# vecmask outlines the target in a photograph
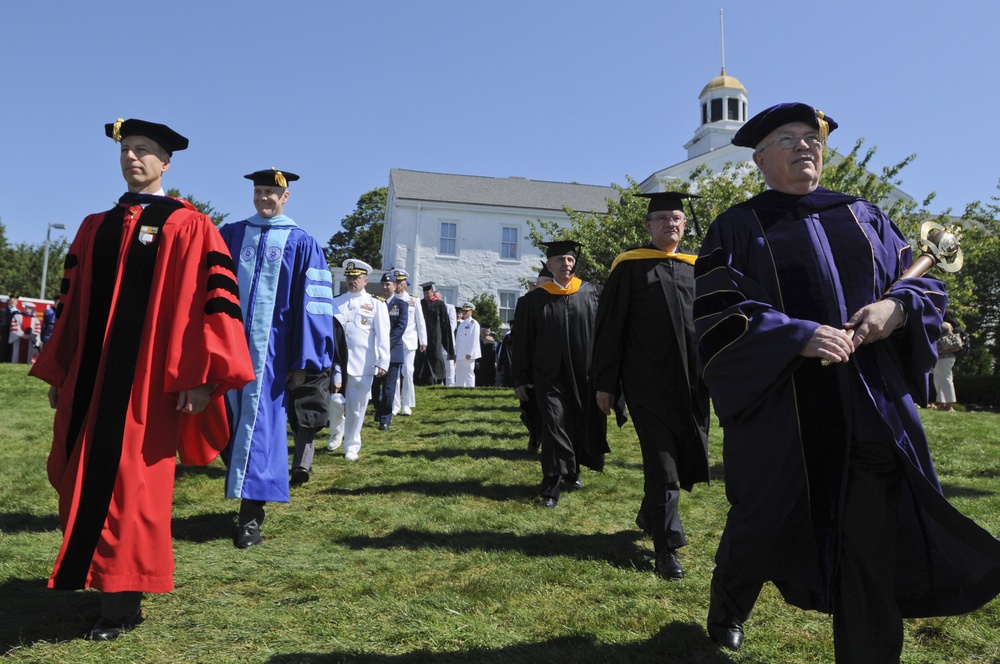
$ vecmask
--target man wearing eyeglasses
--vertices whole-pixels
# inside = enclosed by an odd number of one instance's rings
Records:
[[[773,106],[749,120],[732,139],[735,145],[755,148],[753,158],[770,189],[722,213],[709,228],[697,261],[694,313],[702,371],[724,431],[725,487],[731,506],[716,558],[708,620],[710,638],[732,651],[741,647],[744,625],[764,581],[772,581],[791,605],[832,613],[836,662],[899,662],[903,641],[903,618],[961,614],[978,608],[1000,593],[1000,543],[953,508],[943,497],[914,401],[927,402],[927,375],[935,361],[935,345],[947,299],[942,282],[932,278],[900,278],[913,259],[907,240],[879,208],[866,200],[820,188],[824,144],[837,123],[809,105],[795,103]]]
[[[623,393],[636,431],[643,457],[644,495],[635,523],[652,538],[655,553],[654,572],[665,580],[678,580],[686,575],[677,557],[677,549],[688,544],[678,509],[681,488],[690,491],[695,483],[709,481],[707,442],[709,423],[708,392],[697,371],[697,346],[691,314],[694,294],[694,255],[678,251],[687,226],[683,201],[694,196],[680,191],[644,194],[649,200],[644,229],[650,236],[650,245],[622,253],[615,260],[601,296],[597,317],[591,375],[599,408],[608,416],[618,395]]]

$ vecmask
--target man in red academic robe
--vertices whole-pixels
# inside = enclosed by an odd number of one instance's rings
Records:
[[[185,463],[209,463],[228,442],[223,393],[243,386],[253,378],[231,256],[211,220],[185,201],[164,196],[161,183],[174,151],[186,149],[188,140],[164,125],[132,119],[106,125],[106,134],[121,143],[120,163],[128,191],[114,209],[86,217],[67,254],[58,321],[47,349],[30,373],[50,384],[49,400],[56,409],[53,444],[48,463],[49,480],[59,493],[59,514],[64,537],[48,586],[57,589],[95,588],[102,591],[102,617],[89,634],[94,640],[113,640],[143,620],[140,605],[143,592],[170,592],[173,588],[173,560],[170,522],[176,455]]]

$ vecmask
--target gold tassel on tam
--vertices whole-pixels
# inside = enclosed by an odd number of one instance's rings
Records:
[[[275,173],[275,181],[276,185],[283,188],[287,188],[288,184],[282,172],[279,171],[272,166],[272,169]]]

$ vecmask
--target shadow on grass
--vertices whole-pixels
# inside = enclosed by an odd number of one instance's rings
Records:
[[[576,664],[618,663],[627,664],[665,663],[670,664],[722,664],[734,661],[711,644],[701,625],[676,621],[668,624],[650,639],[624,644],[603,644],[584,636],[570,636],[551,639],[537,643],[518,644],[494,649],[481,648],[450,652],[415,651],[399,655],[374,655],[344,652],[316,653],[286,653],[272,656],[268,661],[273,664],[289,664],[296,663],[321,664],[336,662],[351,664],[535,664],[539,662],[572,662]]]
[[[172,532],[174,539],[197,543],[203,543],[212,541],[233,539],[235,509],[232,513],[216,513],[202,514],[180,518],[175,517],[172,521]]]
[[[406,549],[448,549],[456,552],[485,551],[499,552],[504,551],[519,552],[528,556],[549,558],[555,556],[563,556],[585,561],[602,560],[619,569],[649,569],[649,551],[636,545],[636,541],[645,537],[639,530],[626,530],[610,533],[573,534],[549,532],[520,534],[498,531],[474,531],[434,532],[401,528],[381,537],[353,536],[337,539],[333,542],[358,550],[375,549],[379,550]]]
[[[466,480],[464,481],[443,481],[439,482],[421,481],[405,482],[394,484],[368,485],[353,489],[344,489],[336,487],[325,489],[321,493],[332,495],[348,495],[353,496],[393,494],[398,493],[414,493],[422,495],[439,497],[454,496],[470,496],[489,499],[501,502],[515,500],[525,500],[537,494],[537,484],[509,485],[484,484],[483,480]]]
[[[994,495],[994,492],[949,484],[942,483],[942,491],[945,497],[949,499],[961,497],[984,497]]]
[[[215,464],[207,466],[187,466],[177,465],[175,472],[175,479],[181,479],[186,476],[203,476],[212,479],[224,479],[226,475],[226,468]]]
[[[59,528],[59,521],[57,515],[40,515],[22,512],[0,513],[0,532],[4,533],[27,532],[48,532]]]
[[[498,440],[516,440],[527,439],[527,432],[509,433],[500,433],[484,429],[469,429],[467,424],[462,424],[463,428],[446,432],[450,435],[462,438],[490,438]],[[416,434],[418,438],[433,439],[440,437],[442,433],[438,431]]]
[[[66,592],[49,590],[45,579],[21,579],[13,578],[0,585],[0,656],[4,656],[16,648],[27,647],[39,642],[54,643],[82,638],[100,615],[100,594],[96,592]]]
[[[505,448],[478,448],[464,449],[450,448],[434,450],[379,450],[371,454],[396,458],[420,458],[432,461],[444,459],[460,458],[464,457],[475,459],[498,459],[510,461],[518,461],[528,459],[537,459],[537,453],[527,451],[523,446],[517,449]],[[526,438],[526,436],[521,436],[517,438]]]
[[[516,401],[517,399],[512,388],[480,388],[481,390],[470,392],[464,391],[468,388],[452,388],[446,394],[436,395],[444,399],[452,399],[459,398],[480,400],[481,399],[503,399],[512,401]]]

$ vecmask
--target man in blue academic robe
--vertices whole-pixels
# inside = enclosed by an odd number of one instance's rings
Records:
[[[836,662],[899,662],[903,641],[903,618],[959,614],[974,610],[1000,593],[1000,542],[957,511],[942,495],[915,402],[927,403],[927,374],[935,362],[935,347],[947,298],[940,280],[903,274],[911,263],[911,250],[902,234],[877,206],[818,186],[826,137],[838,124],[810,106],[798,103],[772,106],[745,123],[732,143],[756,149],[753,158],[771,189],[722,213],[710,227],[697,260],[694,314],[702,370],[724,432],[725,487],[731,506],[716,557],[708,621],[709,635],[718,643],[735,651],[743,641],[743,627],[764,581],[772,581],[791,605],[832,613]]]
[[[331,366],[333,357],[332,276],[319,243],[282,212],[289,197],[288,183],[299,179],[298,175],[269,168],[244,176],[254,182],[254,203],[257,214],[245,220],[223,226],[220,231],[236,263],[241,304],[256,380],[240,390],[231,391],[226,398],[232,433],[225,457],[228,467],[225,490],[227,499],[241,499],[235,545],[241,549],[261,543],[260,527],[264,519],[264,504],[269,501],[289,502],[289,478],[287,440],[286,387],[294,389],[303,383],[306,371],[322,372]]]

